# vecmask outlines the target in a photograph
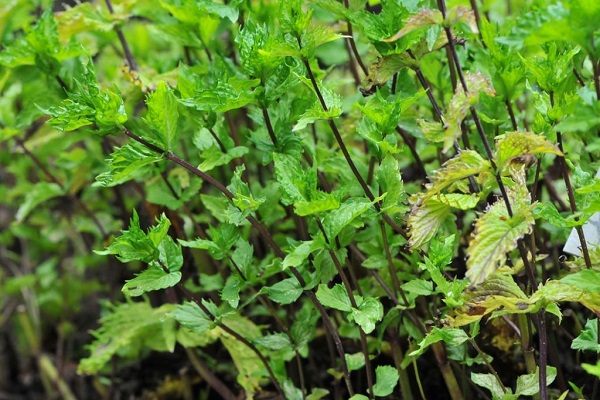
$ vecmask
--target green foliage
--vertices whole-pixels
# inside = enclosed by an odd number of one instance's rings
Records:
[[[564,382],[582,399],[596,392],[600,290],[600,256],[595,213],[600,212],[600,180],[595,178],[600,154],[600,50],[598,1],[548,0],[465,2],[330,0],[265,2],[178,0],[84,2],[64,9],[48,0],[14,0],[0,6],[0,287],[0,349],[11,348],[11,357],[0,357],[0,371],[16,371],[19,393],[41,398],[132,397],[269,398],[476,398],[475,384],[497,399],[573,397]],[[67,366],[94,377],[75,384]],[[135,375],[140,364],[152,382]],[[581,246],[581,257],[562,252]],[[585,235],[587,249],[576,242]]]

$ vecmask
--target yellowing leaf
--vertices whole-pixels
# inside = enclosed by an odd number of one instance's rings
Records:
[[[408,220],[409,236],[409,244],[411,248],[417,248],[430,241],[437,232],[442,224],[450,214],[451,207],[448,205],[434,199],[431,199],[425,202],[418,198],[409,216]]]
[[[515,162],[523,164],[527,162],[523,158],[533,154],[548,153],[562,155],[559,149],[542,135],[537,135],[530,132],[513,132],[505,134],[496,144],[496,165],[500,171],[507,163]]]
[[[470,176],[480,174],[487,171],[491,171],[491,167],[489,161],[485,160],[478,152],[471,150],[464,150],[456,156],[445,163],[440,169],[436,170],[431,178],[431,184],[426,185],[427,191],[423,199],[426,200],[439,193],[445,188],[460,180],[468,178]]]
[[[486,278],[496,271],[499,266],[503,265],[506,259],[506,253],[516,247],[516,242],[526,234],[530,233],[534,220],[528,194],[519,193],[526,198],[515,198],[514,192],[510,203],[514,216],[509,216],[505,201],[501,198],[495,203],[477,220],[467,252],[468,257],[466,277],[475,285],[482,283]]]
[[[393,42],[412,32],[422,28],[431,26],[436,25],[441,25],[443,21],[442,13],[438,10],[422,9],[414,15],[409,18],[404,27],[391,37],[383,40],[385,42]]]
[[[452,147],[454,142],[461,134],[461,124],[466,117],[470,109],[479,103],[480,94],[484,93],[490,96],[494,96],[495,92],[488,77],[479,72],[474,73],[466,72],[465,76],[468,92],[465,92],[463,87],[459,85],[450,103],[446,117],[445,124],[445,136],[443,151],[446,152]]]

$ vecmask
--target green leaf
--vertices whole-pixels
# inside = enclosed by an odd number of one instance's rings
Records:
[[[376,322],[380,321],[383,317],[383,306],[378,299],[371,297],[365,297],[363,300],[360,296],[356,296],[356,298],[358,309],[352,307],[349,319],[353,319],[363,330],[367,334],[372,333],[376,326]],[[326,304],[319,298],[317,291],[317,296],[324,305],[334,308],[331,304],[332,303]]]
[[[53,198],[61,196],[65,194],[65,190],[55,183],[45,182],[39,182],[32,189],[28,191],[23,202],[17,212],[15,217],[17,221],[22,222],[26,219],[29,214],[41,204]]]
[[[573,274],[570,274],[561,279],[560,281],[566,284],[574,286],[580,289],[582,289],[591,293],[600,293],[600,272],[596,270],[590,269],[586,269]]]
[[[571,228],[583,225],[587,220],[587,218],[582,218],[578,215],[571,214],[566,217],[563,217],[552,203],[548,203],[544,202],[535,204],[532,213],[535,219],[540,219],[560,228]]]
[[[289,336],[283,333],[275,333],[269,335],[263,336],[255,340],[255,343],[269,350],[276,351],[285,349],[292,350],[292,345]]]
[[[600,353],[600,345],[598,342],[598,319],[587,320],[584,330],[573,340],[571,344],[571,348],[577,350],[590,351]]]
[[[158,83],[156,90],[148,95],[146,102],[148,109],[145,119],[158,133],[158,139],[162,148],[168,151],[172,150],[173,146],[176,142],[179,131],[177,125],[179,116],[177,99],[171,90],[164,81]]]
[[[284,270],[290,267],[290,266],[295,267],[302,265],[312,252],[323,248],[323,244],[318,241],[309,240],[311,241],[305,241],[297,246],[288,254],[286,256],[282,263],[282,267]]]
[[[503,199],[497,200],[476,222],[471,241],[467,250],[468,259],[466,276],[473,285],[480,284],[489,276],[495,272],[497,268],[503,265],[506,259],[506,254],[515,248],[517,240],[530,233],[534,220],[529,203],[529,192],[525,195],[516,195],[510,196],[513,215],[509,216],[506,205]]]
[[[183,326],[187,328],[191,331],[198,334],[202,334],[215,327],[213,322],[196,303],[188,301],[177,306],[168,316],[174,319]]]
[[[372,203],[364,198],[352,198],[343,202],[339,208],[331,211],[324,217],[322,222],[327,240],[333,240],[342,230],[342,229],[351,224],[354,220],[367,211],[372,207]]]
[[[384,366],[378,366],[376,369],[376,381],[373,387],[373,392],[375,396],[381,397],[385,397],[390,395],[393,393],[394,389],[398,383],[399,377],[398,370],[391,366],[386,365]]]
[[[139,296],[147,292],[163,289],[174,286],[181,281],[182,275],[180,271],[168,272],[164,271],[160,266],[151,266],[145,270],[134,278],[126,281],[126,283],[122,289],[123,293],[129,296],[134,297]]]
[[[595,365],[584,363],[582,363],[582,366],[584,370],[590,374],[600,378],[600,362],[599,362]]]
[[[96,133],[102,135],[111,134],[121,129],[128,118],[123,101],[117,88],[100,90],[93,63],[89,61],[83,65],[84,71],[81,81],[75,80],[75,86],[72,92],[67,93],[68,98],[62,101],[59,105],[44,109],[38,106],[42,112],[53,117],[47,122],[61,131],[71,131],[84,126],[93,125]]]
[[[523,163],[519,158],[528,155],[544,153],[550,153],[562,156],[562,152],[542,135],[537,135],[530,132],[512,132],[504,135],[496,144],[496,163],[499,170],[502,170],[508,163],[512,162]]]
[[[536,368],[536,372],[531,374],[522,375],[517,378],[517,384],[515,394],[522,396],[531,396],[539,393],[540,388],[539,385],[539,368]],[[555,379],[557,375],[557,371],[555,367],[549,366],[547,368],[547,373],[546,386],[549,386]]]
[[[406,201],[406,195],[404,190],[397,160],[389,153],[382,161],[377,174],[377,180],[381,190],[385,195],[382,202],[382,210],[390,214],[405,212],[406,208],[403,203]]]
[[[324,110],[320,102],[321,101],[315,101],[312,107],[308,109],[305,113],[300,116],[300,118],[292,130],[294,132],[300,131],[310,124],[312,124],[319,120],[327,120],[336,118],[342,113],[342,104],[341,97],[331,90],[324,87],[320,87],[321,94],[327,106],[327,110]],[[311,90],[312,86],[310,86]]]
[[[129,262],[135,260],[139,260],[148,263],[157,258],[158,254],[158,250],[154,244],[141,229],[139,223],[139,218],[137,213],[134,209],[129,228],[130,229],[121,231],[121,236],[117,237],[104,251],[95,251],[96,254],[105,255],[114,254],[122,262]]]
[[[426,349],[432,344],[443,341],[450,346],[457,346],[462,344],[469,339],[468,335],[461,329],[457,328],[440,328],[434,327],[419,344],[419,348],[408,355],[411,357],[422,355]]]
[[[123,355],[135,360],[142,356],[142,350],[173,351],[175,346],[175,324],[169,313],[173,308],[173,304],[166,304],[158,308],[153,308],[146,302],[137,302],[111,306],[109,313],[100,319],[101,327],[92,333],[95,339],[89,347],[90,356],[81,360],[78,367],[78,374],[96,374],[116,356]]]
[[[147,176],[151,170],[151,165],[162,160],[162,156],[155,153],[138,143],[132,143],[116,149],[110,156],[108,160],[109,171],[102,173],[96,177],[96,181],[92,186],[111,187],[116,186],[136,178],[143,176]]]
[[[363,352],[358,352],[360,353],[349,354],[345,353],[345,358],[348,370],[351,371],[358,370],[364,367],[365,365],[365,358]]]
[[[320,284],[316,293],[317,298],[324,306],[342,311],[348,312],[352,312],[352,307],[347,292],[342,284],[337,284],[330,288],[325,284]]]
[[[242,287],[242,283],[241,279],[234,275],[228,276],[228,278],[221,292],[221,299],[228,302],[232,308],[238,308],[240,298],[239,294]]]
[[[268,295],[270,299],[279,304],[290,304],[294,302],[299,298],[303,291],[303,289],[298,282],[297,278],[287,278],[267,288]]]
[[[502,387],[494,375],[490,373],[477,373],[471,372],[470,376],[473,383],[490,391],[493,399],[503,399],[504,391]]]

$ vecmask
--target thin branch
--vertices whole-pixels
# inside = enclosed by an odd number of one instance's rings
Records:
[[[122,31],[119,27],[115,26],[114,30],[116,32],[120,42],[122,46],[129,66],[132,71],[140,71],[134,57],[131,51],[127,41]],[[110,14],[114,14],[114,11],[111,0],[105,0],[108,9]]]

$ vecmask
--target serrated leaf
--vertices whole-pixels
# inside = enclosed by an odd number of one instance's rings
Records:
[[[173,351],[175,344],[175,338],[176,330],[173,319],[168,314],[173,308],[173,304],[166,304],[158,308],[153,308],[146,302],[137,302],[121,304],[117,306],[111,306],[110,312],[100,319],[101,326],[93,334],[95,339],[89,347],[90,356],[81,360],[78,367],[78,374],[94,374],[100,371],[113,357],[123,354],[127,354],[134,359],[141,356],[141,351],[145,349],[160,351]]]
[[[512,161],[519,161],[518,158],[524,156],[532,154],[549,153],[558,155],[562,155],[559,149],[542,135],[537,135],[530,132],[512,132],[504,135],[496,144],[496,153],[495,158],[498,169],[502,170],[506,165]]]
[[[479,201],[479,194],[467,194],[455,193],[443,194],[439,193],[432,197],[430,201],[434,200],[455,209],[464,210],[468,210],[472,209],[476,207]]]
[[[149,173],[150,166],[155,163],[162,160],[162,156],[156,154],[145,147],[137,143],[132,143],[116,149],[110,156],[111,157],[107,160],[110,170],[97,176],[94,186],[111,187],[116,186]]]
[[[83,126],[94,125],[95,133],[102,135],[110,134],[122,129],[123,125],[128,119],[124,104],[117,87],[103,89],[99,87],[93,63],[89,61],[83,65],[84,71],[80,81],[75,79],[75,89],[67,93],[68,98],[62,101],[58,106],[54,106],[44,109],[38,106],[41,111],[52,117],[47,123],[62,131],[71,131]]]
[[[452,158],[442,165],[442,167],[434,172],[430,179],[431,183],[426,185],[427,190],[423,199],[425,201],[436,194],[455,183],[474,175],[480,175],[480,179],[487,172],[491,171],[491,167],[489,161],[483,158],[478,152],[471,150],[462,150],[459,154]]]
[[[357,370],[363,368],[365,365],[365,358],[363,352],[358,352],[360,353],[349,354],[345,353],[345,358],[348,370],[351,371]]]
[[[255,343],[269,350],[276,351],[285,349],[292,350],[292,345],[289,336],[283,333],[276,333],[263,336],[255,340]]]
[[[409,238],[409,244],[411,248],[417,248],[429,242],[435,235],[441,226],[450,215],[451,207],[448,205],[433,199],[423,202],[419,198],[413,206],[410,214],[408,218]]]
[[[464,307],[458,311],[453,320],[453,326],[461,326],[472,322],[477,321],[486,315],[497,310],[502,310],[508,313],[523,313],[528,312],[532,309],[531,302],[515,282],[511,275],[495,274],[487,278],[481,285],[470,289],[463,293],[464,301]]]
[[[405,194],[397,160],[389,153],[382,161],[377,174],[377,181],[379,184],[381,192],[385,193],[382,203],[382,210],[385,210],[387,213],[392,214],[405,211],[406,207],[402,204],[406,201],[406,194]]]
[[[179,323],[193,332],[198,334],[202,334],[215,327],[213,322],[195,302],[188,301],[177,306],[168,316],[174,319]]]
[[[561,282],[587,291],[591,293],[600,293],[600,272],[596,270],[590,269],[586,269],[573,274],[569,274],[560,280]]]
[[[476,106],[479,102],[479,98],[481,93],[487,94],[489,96],[494,96],[495,92],[488,77],[479,72],[473,73],[466,71],[465,76],[468,92],[466,93],[461,85],[458,86],[454,95],[450,102],[444,123],[445,123],[444,142],[443,151],[446,152],[453,146],[455,140],[459,138],[462,134],[461,125],[472,107]]]
[[[506,254],[515,248],[517,240],[530,233],[534,222],[532,208],[529,204],[529,193],[522,199],[517,194],[510,196],[513,215],[509,216],[506,205],[503,199],[497,200],[476,222],[471,241],[467,250],[467,271],[466,276],[473,285],[480,284],[489,276],[495,272],[498,267],[503,265],[506,259]]]
[[[150,93],[146,100],[148,111],[145,117],[146,121],[159,133],[158,139],[164,149],[170,151],[175,143],[178,135],[178,131],[177,124],[179,116],[178,108],[178,101],[172,91],[163,80],[158,83],[155,91]]]
[[[536,368],[535,373],[530,374],[522,375],[517,378],[517,383],[516,387],[515,394],[522,396],[531,396],[536,394],[540,392],[539,381],[539,368]],[[546,372],[547,370],[546,386],[549,386],[555,379],[557,375],[557,371],[555,367],[548,366]]]
[[[385,397],[390,395],[393,393],[394,389],[398,383],[399,378],[399,374],[397,369],[391,366],[384,365],[386,366],[378,366],[376,369],[376,381],[373,387],[373,395],[380,397]]]
[[[585,327],[577,337],[573,340],[571,344],[571,348],[577,350],[590,351],[600,353],[600,345],[598,342],[598,319],[587,320]]]
[[[419,348],[408,354],[411,357],[415,357],[421,355],[432,344],[443,341],[450,346],[457,346],[465,342],[469,339],[468,335],[461,329],[457,328],[442,328],[434,327],[419,344]]]
[[[130,229],[121,231],[121,235],[114,240],[105,250],[94,252],[101,255],[106,255],[110,254],[115,255],[120,261],[125,263],[130,261],[137,260],[149,263],[158,257],[158,252],[157,245],[144,233],[139,224],[139,218],[137,213],[134,209],[129,228]]]
[[[532,211],[532,212],[535,219],[540,219],[560,228],[570,228],[583,225],[587,220],[588,214],[584,215],[584,219],[578,212],[578,215],[571,214],[563,217],[552,203],[536,203]]]
[[[376,322],[380,321],[383,317],[383,306],[378,299],[371,297],[366,297],[362,300],[358,295],[356,299],[358,308],[352,308],[350,315],[350,318],[354,320],[363,330],[367,334],[371,333],[376,328]]]
[[[241,279],[234,275],[228,276],[228,278],[221,292],[221,299],[228,302],[231,307],[237,308],[239,303],[240,298],[239,294],[242,287],[242,283]]]
[[[287,278],[267,288],[268,295],[271,300],[279,304],[291,304],[299,298],[303,291],[303,289],[295,278]]]
[[[53,198],[61,196],[65,194],[65,190],[55,183],[51,182],[40,182],[33,186],[33,188],[28,191],[23,202],[17,212],[15,217],[18,222],[23,222],[34,209],[41,204]]]
[[[472,372],[470,376],[473,383],[490,391],[493,399],[503,399],[504,391],[502,387],[494,375],[490,373],[476,373]]]
[[[366,199],[362,198],[351,198],[342,203],[342,204],[338,209],[330,211],[323,219],[322,223],[324,228],[325,234],[328,240],[333,240],[346,226],[350,225],[353,221],[366,212],[372,207],[372,203]]]
[[[347,293],[343,285],[337,284],[330,288],[325,284],[320,284],[316,293],[317,298],[324,306],[342,311],[348,312],[352,311],[352,307]]]
[[[392,42],[397,40],[410,33],[423,28],[442,24],[444,19],[442,13],[438,10],[426,9],[424,8],[419,11],[408,19],[401,30],[391,37],[383,40],[385,42]]]
[[[123,293],[129,296],[134,297],[139,296],[147,292],[163,289],[175,286],[181,279],[182,275],[180,271],[168,272],[164,271],[160,266],[150,266],[134,278],[126,281],[126,283],[122,289]]]
[[[323,247],[324,246],[320,243],[311,240],[309,241],[305,241],[300,244],[293,249],[292,252],[288,253],[282,263],[282,267],[284,270],[290,267],[297,267],[301,265],[309,256],[313,252]]]

